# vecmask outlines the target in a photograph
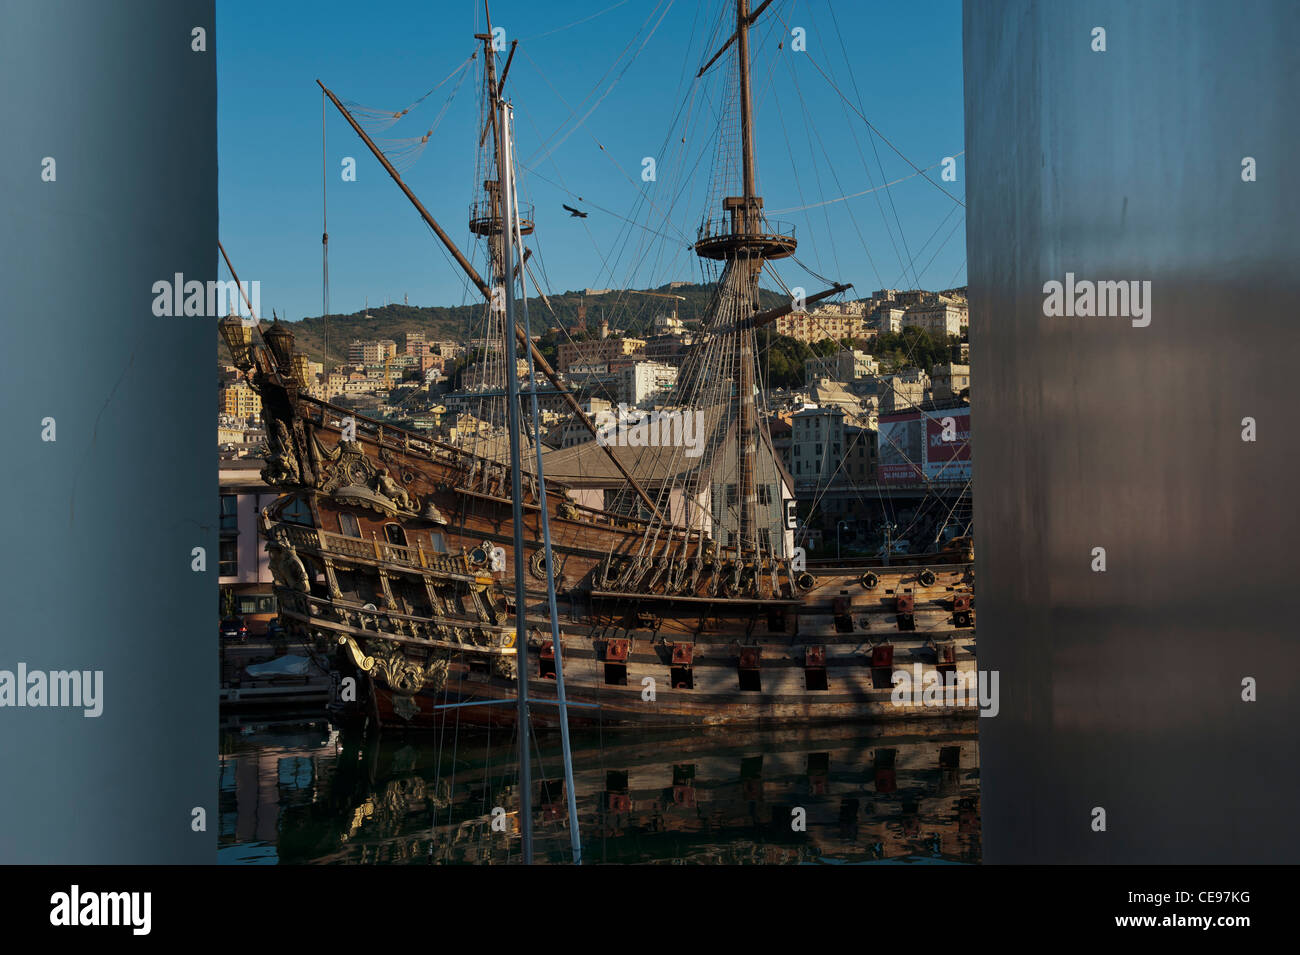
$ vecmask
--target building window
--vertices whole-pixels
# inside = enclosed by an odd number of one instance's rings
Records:
[[[313,526],[313,520],[310,507],[302,497],[295,496],[284,508],[281,513],[282,519],[288,522],[308,526]]]
[[[384,527],[386,540],[391,544],[399,546],[406,546],[407,541],[405,533],[402,527],[395,523],[386,523]]]
[[[442,532],[436,531],[431,531],[430,534],[433,551],[436,553],[447,553],[445,538]]]
[[[340,513],[339,518],[340,526],[342,533],[346,536],[357,538],[361,538],[361,533],[358,520],[355,515],[348,513]]]
[[[219,554],[219,576],[224,577],[238,576],[238,540],[233,538],[220,541]]]
[[[267,594],[250,594],[237,596],[237,613],[241,615],[264,614],[275,614],[277,610],[274,596]]]
[[[220,496],[220,532],[238,532],[238,499],[236,495],[224,494]]]

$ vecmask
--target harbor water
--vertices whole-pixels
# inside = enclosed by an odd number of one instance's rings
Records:
[[[604,730],[573,734],[574,779],[585,863],[727,864],[858,863],[978,863],[981,856],[976,720],[957,726],[834,726],[817,729],[745,731],[702,728],[668,735]],[[224,864],[508,864],[521,862],[517,743],[513,730],[471,731],[451,725],[439,733],[364,738],[340,732],[316,712],[300,716],[240,717],[225,724],[220,742],[220,861]],[[562,864],[572,861],[558,734],[543,734],[532,741],[532,802],[536,862]]]

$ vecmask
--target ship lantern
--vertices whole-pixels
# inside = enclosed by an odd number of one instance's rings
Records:
[[[309,360],[308,355],[301,353],[295,353],[292,357],[292,366],[293,376],[299,384],[306,386],[310,382]]]
[[[268,330],[264,333],[264,337],[271,351],[277,367],[281,374],[287,376],[293,374],[293,334],[284,323],[277,318]]]
[[[220,332],[231,354],[232,361],[240,370],[246,370],[252,367],[253,327],[247,324],[237,315],[231,314],[220,322]]]

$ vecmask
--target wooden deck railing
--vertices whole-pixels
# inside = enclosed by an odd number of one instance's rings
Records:
[[[476,455],[469,451],[435,439],[417,436],[408,431],[329,404],[316,398],[300,394],[299,399],[306,418],[319,428],[341,429],[343,417],[350,417],[355,423],[357,436],[365,435],[384,447],[400,450],[412,456],[468,470]],[[640,516],[623,515],[570,501],[586,523],[624,529],[644,530],[650,523]],[[569,486],[553,479],[547,479],[548,491],[566,492]],[[699,532],[691,529],[690,539],[698,539]],[[525,502],[527,507],[537,507],[536,502]],[[504,466],[492,459],[489,464],[493,466]]]
[[[367,540],[307,527],[280,523],[279,528],[287,532],[290,541],[296,547],[303,547],[346,556],[405,564],[414,569],[423,569],[452,574],[470,576],[474,573],[465,556],[427,552],[421,546],[413,547],[394,544],[374,538]]]

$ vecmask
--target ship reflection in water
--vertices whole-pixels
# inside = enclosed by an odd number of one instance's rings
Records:
[[[887,736],[863,726],[806,730],[676,734],[574,733],[573,743],[575,786],[586,863],[850,863],[888,861],[980,862],[978,745],[971,720],[940,727],[932,719],[907,736],[908,726],[890,726]],[[308,863],[519,863],[517,753],[510,731],[364,740],[341,736],[328,722],[310,720],[249,724],[224,731],[220,759],[220,862],[227,864]],[[543,736],[534,748],[535,861],[569,862],[566,802],[558,738]]]

